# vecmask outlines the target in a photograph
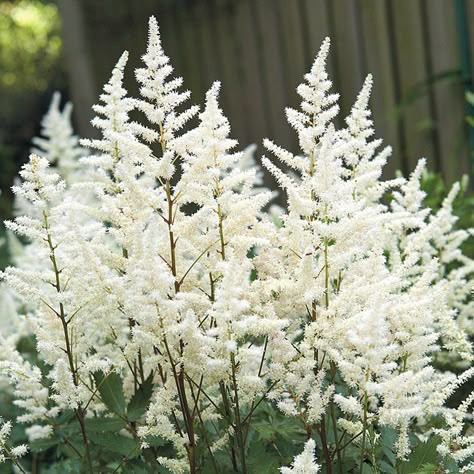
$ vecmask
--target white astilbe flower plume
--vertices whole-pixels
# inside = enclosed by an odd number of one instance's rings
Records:
[[[35,217],[28,218],[21,216],[6,224],[10,230],[31,240],[35,246],[36,256],[48,264],[40,267],[24,268],[8,267],[2,276],[15,291],[27,301],[35,306],[35,311],[29,315],[29,326],[37,338],[37,348],[42,359],[53,368],[50,374],[53,384],[53,396],[58,406],[74,408],[87,398],[86,387],[79,387],[77,376],[83,361],[87,359],[94,340],[83,338],[87,325],[87,321],[78,316],[79,310],[85,302],[83,298],[75,300],[67,284],[73,284],[75,274],[71,262],[74,257],[71,253],[71,223],[64,213],[63,204],[59,205],[64,195],[65,184],[56,173],[49,171],[49,160],[31,154],[30,160],[20,172],[24,182],[13,188],[14,192],[28,200],[35,211]],[[21,364],[18,360],[13,367],[13,375]],[[25,390],[23,396],[32,397],[31,390]],[[74,340],[70,340],[70,331],[74,331]],[[75,362],[70,356],[71,352],[76,354]],[[66,352],[62,347],[64,342],[67,348]],[[36,379],[40,380],[39,374],[35,374]],[[67,372],[61,369],[68,366]],[[65,342],[66,332],[68,336]]]
[[[375,152],[382,143],[381,139],[370,140],[374,133],[373,123],[369,106],[369,101],[373,83],[373,76],[369,74],[366,79],[349,116],[345,120],[348,127],[342,132],[349,145],[343,158],[348,168],[347,173],[354,182],[354,197],[376,203],[387,189],[401,183],[401,180],[393,180],[384,182],[380,181],[383,167],[392,151],[390,146],[385,147],[379,153]]]
[[[316,474],[320,471],[320,467],[316,462],[316,458],[315,453],[316,445],[313,439],[309,439],[306,443],[303,452],[295,457],[291,467],[284,467],[280,468],[280,474]]]
[[[60,107],[61,95],[55,91],[48,111],[42,121],[42,136],[33,138],[33,153],[49,161],[49,169],[56,172],[66,184],[77,183],[84,179],[84,174],[78,159],[85,154],[85,150],[79,146],[79,139],[74,133],[71,122],[72,104],[68,102],[61,111]],[[27,310],[33,309],[30,301],[24,299],[12,289],[2,285],[0,289],[3,304],[2,319],[4,323],[1,331],[4,335],[16,333],[18,337],[28,332],[27,327],[18,315]],[[35,271],[48,266],[48,262],[38,258],[41,252],[34,240],[27,243],[21,242],[10,230],[7,234],[7,243],[10,260],[15,266],[24,270]],[[14,190],[20,191],[15,195],[13,206],[15,216],[38,216],[38,211],[30,201],[28,196],[21,192],[19,182]],[[63,197],[70,196],[74,199],[78,196],[69,189],[64,189]]]
[[[474,262],[462,253],[459,246],[470,237],[470,231],[454,229],[458,218],[453,214],[452,204],[455,197],[459,192],[459,183],[455,183],[436,215],[422,206],[425,194],[420,185],[420,178],[426,166],[426,160],[420,160],[410,179],[395,192],[392,207],[395,219],[389,224],[395,231],[391,233],[389,246],[393,249],[399,248],[390,253],[391,264],[395,267],[410,258],[419,260],[417,265],[413,265],[409,270],[411,278],[415,278],[432,265],[433,259],[437,259],[436,269],[433,278],[446,295],[446,302],[452,310],[448,313],[441,311],[438,323],[444,336],[443,343],[448,350],[459,355],[466,360],[472,360],[472,347],[464,332],[473,332],[474,309],[469,278],[474,272]]]
[[[274,247],[265,256],[265,261],[258,260],[259,278],[265,280],[269,298],[280,317],[292,317],[294,329],[304,328],[302,336],[294,345],[298,350],[293,356],[290,350],[275,368],[274,379],[285,380],[272,395],[282,397],[280,404],[288,414],[288,393],[297,403],[298,413],[311,423],[317,422],[336,400],[353,424],[359,421],[366,430],[369,418],[378,417],[381,423],[399,429],[398,456],[403,458],[408,454],[407,431],[416,418],[422,416],[424,403],[432,397],[430,380],[435,372],[429,365],[439,337],[450,342],[445,346],[450,350],[459,350],[464,357],[470,350],[462,333],[455,325],[447,304],[446,281],[438,278],[436,254],[405,247],[405,241],[421,238],[424,243],[430,241],[416,232],[426,214],[421,205],[422,195],[418,189],[422,163],[405,185],[403,180],[386,183],[380,182],[381,170],[389,153],[388,148],[375,156],[380,140],[368,141],[373,134],[368,102],[372,79],[368,77],[347,120],[347,128],[339,131],[331,122],[336,113],[335,96],[326,96],[331,84],[324,69],[328,45],[325,41],[306,81],[313,86],[301,85],[299,91],[305,94],[301,112],[289,112],[288,119],[299,135],[302,156],[295,156],[266,140],[265,145],[282,162],[298,172],[290,177],[264,157],[263,164],[288,193],[288,209]],[[331,385],[325,390],[320,377],[326,370],[339,375],[357,395],[353,401],[360,405],[359,418],[348,412],[347,404],[340,398],[332,399]],[[383,191],[397,185],[404,185],[397,192],[391,209],[381,202]],[[407,252],[401,256],[395,231],[411,229],[401,245]],[[422,265],[416,264],[422,255],[427,256]],[[422,216],[411,217],[410,212],[421,212]],[[387,265],[387,253],[392,265]]]
[[[12,424],[10,421],[4,422],[0,419],[0,463],[3,463],[9,460],[16,462],[16,460],[24,456],[28,451],[28,447],[25,445],[19,445],[14,447],[10,446],[9,441],[9,437],[11,433],[12,428]]]
[[[65,183],[61,179],[59,175],[55,173],[49,173],[45,170],[51,165],[47,159],[34,154],[31,154],[29,163],[27,163],[20,172],[20,175],[23,180],[22,184],[12,188],[16,196],[20,196],[30,202],[35,208],[39,214],[47,208],[52,203],[58,203],[61,195],[65,188]]]
[[[16,348],[16,340],[15,336],[4,337],[0,335],[0,379],[9,379],[14,388],[14,393],[16,397],[15,404],[24,411],[16,420],[21,423],[44,423],[46,428],[48,425],[48,419],[52,419],[59,413],[56,407],[48,408],[49,390],[44,383],[40,369],[23,358]]]
[[[467,382],[471,382],[474,375],[474,367],[471,367],[463,373],[447,383],[442,390],[438,391],[438,406],[433,406],[427,407],[431,410],[435,409],[436,414],[441,413],[445,420],[446,424],[441,428],[435,428],[435,433],[440,436],[442,441],[437,447],[438,452],[444,457],[449,457],[453,459],[462,473],[470,473],[474,467],[474,434],[472,430],[472,406],[474,403],[474,391],[471,391],[456,409],[443,408],[439,407],[460,387]]]
[[[229,122],[223,114],[218,102],[220,83],[215,82],[206,95],[206,106],[200,117],[200,125],[178,140],[177,148],[183,156],[183,173],[180,181],[176,187],[177,192],[181,194],[183,202],[196,203],[201,208],[192,217],[193,224],[203,230],[197,237],[201,242],[206,242],[204,235],[209,235],[208,246],[212,245],[215,240],[222,240],[212,254],[219,255],[218,260],[225,258],[226,251],[231,251],[235,257],[243,258],[257,241],[256,232],[249,232],[249,225],[256,226],[258,222],[256,216],[272,196],[267,192],[254,193],[253,191],[257,177],[255,168],[239,169],[239,163],[242,158],[242,153],[231,153],[238,143],[229,137],[230,129]]]
[[[145,66],[135,71],[137,81],[140,86],[140,94],[144,99],[136,101],[137,108],[143,112],[151,124],[158,126],[160,134],[160,143],[164,146],[173,139],[176,134],[198,111],[198,107],[194,106],[180,113],[176,109],[190,98],[190,91],[179,91],[183,81],[181,77],[169,79],[174,69],[169,63],[169,59],[164,53],[162,48],[158,25],[153,15],[149,21],[149,34],[146,53],[142,57]]]
[[[119,59],[113,70],[110,80],[104,87],[104,92],[100,95],[101,103],[94,105],[93,109],[98,115],[92,120],[92,124],[102,132],[102,138],[93,140],[85,139],[81,140],[82,145],[98,150],[101,154],[91,156],[84,159],[87,163],[97,167],[97,171],[101,173],[102,177],[109,187],[113,188],[113,182],[117,172],[116,167],[120,161],[126,159],[129,166],[128,172],[135,174],[139,171],[142,156],[148,154],[148,148],[139,141],[137,137],[141,137],[150,140],[157,136],[154,132],[135,122],[130,121],[129,114],[135,107],[135,101],[127,96],[127,92],[123,86],[124,71],[128,58],[128,53],[126,50]]]
[[[35,137],[32,141],[35,146],[31,152],[40,155],[46,158],[57,168],[60,175],[67,181],[73,181],[78,178],[79,158],[84,155],[85,151],[79,145],[79,139],[74,133],[71,122],[72,104],[68,101],[64,106],[62,111],[60,108],[61,96],[59,92],[54,92],[48,111],[42,120],[41,137]]]
[[[303,100],[301,103],[301,112],[291,108],[286,109],[288,121],[297,132],[301,149],[308,155],[313,152],[318,140],[339,111],[339,107],[337,104],[338,94],[328,94],[332,84],[328,77],[326,70],[326,63],[330,45],[330,39],[326,38],[323,43],[309,73],[305,75],[306,82],[301,84],[297,87],[297,91]]]

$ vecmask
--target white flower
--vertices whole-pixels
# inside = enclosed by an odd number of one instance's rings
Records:
[[[295,457],[291,467],[284,467],[280,468],[281,474],[315,474],[319,472],[319,466],[316,462],[315,451],[316,445],[313,439],[309,439],[306,443],[303,452]]]
[[[79,139],[74,133],[71,122],[72,105],[69,101],[65,104],[62,111],[60,109],[61,96],[59,92],[54,92],[48,111],[42,120],[42,137],[35,137],[32,141],[35,146],[31,152],[48,159],[52,165],[56,166],[60,175],[67,181],[73,181],[79,178],[77,174],[79,166],[79,157],[83,156],[85,152],[79,145]]]
[[[10,421],[4,422],[2,424],[0,419],[1,426],[0,427],[0,464],[8,460],[15,460],[19,458],[24,456],[28,451],[28,447],[25,445],[19,445],[12,448],[9,443],[9,438],[12,429],[12,425]]]

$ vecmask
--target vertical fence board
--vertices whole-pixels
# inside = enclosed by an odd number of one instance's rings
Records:
[[[202,5],[200,11],[201,15],[208,17],[207,29],[203,33],[204,46],[208,54],[211,58],[210,74],[209,81],[219,80],[222,84],[220,95],[220,103],[225,115],[238,115],[238,107],[233,109],[233,96],[231,88],[227,81],[231,74],[227,76],[228,70],[225,66],[225,57],[222,56],[222,51],[219,45],[220,39],[217,30],[218,23],[222,21],[222,16],[225,12],[224,8],[220,7],[218,2],[210,1]],[[232,128],[232,133],[235,131]]]
[[[217,9],[216,21],[214,25],[214,40],[216,44],[218,55],[220,59],[220,79],[222,82],[222,92],[227,99],[228,109],[224,109],[230,119],[233,136],[245,144],[246,129],[244,104],[241,99],[240,94],[235,94],[235,90],[241,91],[243,79],[243,71],[240,62],[240,53],[234,28],[233,15],[234,17],[234,6],[232,0],[213,0],[212,7]]]
[[[423,156],[427,158],[430,166],[432,168],[434,150],[432,138],[430,131],[432,126],[430,122],[429,96],[430,90],[426,87],[428,79],[424,58],[425,52],[424,47],[421,14],[421,2],[417,0],[398,0],[392,3],[392,11],[395,30],[395,49],[397,60],[396,71],[399,87],[399,98],[398,102],[403,104],[398,110],[398,116],[404,137],[404,147],[401,151],[401,158],[405,163],[405,168],[410,172],[414,169],[419,158]]]
[[[180,29],[181,25],[180,21],[176,21],[176,11],[165,15],[157,15],[157,21],[159,22],[160,34],[162,45],[166,55],[169,57],[171,66],[175,69],[173,76],[181,76],[185,81],[188,74],[188,62],[182,46],[183,42]]]
[[[302,10],[305,15],[305,24],[303,25],[305,38],[307,38],[308,44],[305,48],[306,54],[309,56],[306,57],[307,69],[314,59],[325,37],[330,35],[328,14],[327,9],[326,0],[301,0],[303,3]]]
[[[331,0],[302,0],[303,4],[302,10],[306,15],[306,20],[304,26],[305,37],[308,42],[308,47],[305,48],[308,55],[305,72],[309,71],[322,43],[326,37],[330,37],[331,41],[331,51],[328,58],[327,65],[327,69],[329,77],[333,83],[332,92],[339,92],[339,76],[334,51],[336,38],[335,38],[333,26],[334,22],[333,13],[331,6]],[[336,123],[341,124],[340,117],[336,117]]]
[[[294,135],[287,124],[284,113],[284,109],[289,103],[289,93],[283,70],[284,66],[281,59],[281,49],[279,40],[280,34],[278,27],[275,10],[271,6],[274,0],[262,0],[256,3],[256,16],[261,28],[261,34],[263,54],[262,58],[266,81],[264,93],[267,97],[269,108],[270,124],[268,138],[270,138],[280,145],[287,147],[294,142]]]
[[[341,113],[343,117],[347,116],[363,83],[365,72],[362,68],[364,63],[362,56],[364,50],[359,43],[357,16],[358,3],[354,0],[334,0],[329,4],[333,11],[332,16],[334,20],[334,30],[330,33],[334,39],[331,54],[334,58],[336,73],[338,79],[340,98]]]
[[[474,76],[474,3],[472,0],[468,0],[466,3],[466,7],[467,21],[468,27],[470,55],[471,71],[471,83],[474,82],[472,79]]]
[[[181,37],[181,43],[180,47],[186,63],[186,75],[185,82],[192,92],[194,102],[201,102],[203,98],[206,87],[205,87],[201,63],[201,45],[198,43],[196,35],[196,26],[191,13],[188,3],[183,3],[177,9],[176,20],[180,23]]]
[[[124,0],[80,1],[84,14],[88,50],[91,56],[91,68],[99,89],[110,74],[111,67],[123,49],[130,49],[131,55],[127,79],[143,49],[146,37],[143,27],[150,13],[157,13],[166,53],[193,93],[193,102],[202,103],[205,92],[216,78],[223,82],[222,105],[232,124],[234,136],[244,145],[253,142],[259,144],[265,135],[293,151],[297,151],[296,136],[286,122],[283,108],[300,104],[295,88],[308,70],[325,36],[330,36],[333,44],[328,63],[328,71],[341,97],[342,117],[348,113],[367,72],[374,74],[374,89],[371,103],[377,134],[395,149],[386,170],[386,176],[393,175],[396,169],[412,170],[419,156],[427,156],[431,168],[442,170],[450,182],[468,170],[468,155],[463,124],[465,110],[461,79],[452,72],[460,69],[460,44],[464,40],[469,42],[471,59],[474,68],[474,0],[465,0],[466,14],[470,37],[461,38],[456,25],[456,2],[444,0],[160,0],[142,0],[139,7]],[[397,105],[420,84],[420,97],[411,102],[401,120],[397,120]],[[429,128],[430,119],[435,126]]]
[[[459,70],[459,55],[457,43],[454,2],[446,2],[442,0],[429,0],[428,19],[430,46],[430,52],[434,75],[445,79],[438,79],[433,84],[437,120],[436,129],[439,139],[442,162],[442,170],[448,181],[451,182],[459,178],[463,172],[467,172],[466,150],[462,148],[464,127],[464,119],[463,92],[459,79],[447,78],[447,74]]]
[[[304,52],[302,26],[300,20],[300,16],[296,1],[292,2],[289,7],[288,0],[277,0],[275,8],[279,10],[280,25],[282,38],[282,48],[280,56],[287,70],[288,88],[287,94],[290,106],[295,107],[299,104],[300,99],[296,92],[296,87],[302,82],[306,67],[305,63]]]
[[[244,81],[240,89],[241,93],[239,98],[245,103],[245,108],[244,117],[247,127],[245,139],[247,143],[260,142],[262,134],[265,132],[265,122],[263,106],[261,99],[263,91],[259,69],[258,58],[256,52],[257,45],[255,32],[252,27],[251,17],[253,14],[249,0],[236,1],[235,20],[236,30],[240,45],[241,55],[240,60],[242,64],[244,74],[243,77]]]
[[[394,118],[396,103],[393,65],[391,60],[389,39],[387,33],[388,29],[387,18],[387,9],[385,1],[361,0],[360,5],[362,22],[365,33],[364,37],[365,41],[364,45],[368,71],[374,75],[374,85],[371,104],[373,112],[376,130],[376,135],[384,139],[384,143],[392,146],[393,152],[384,172],[391,177],[402,165],[398,155],[400,147],[397,124]]]

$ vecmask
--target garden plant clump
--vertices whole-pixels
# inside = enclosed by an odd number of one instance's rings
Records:
[[[220,83],[211,85],[202,108],[186,105],[188,98],[163,51],[156,21],[152,16],[142,67],[136,70],[137,97],[130,96],[122,84],[128,53],[121,56],[95,108],[94,124],[101,138],[81,141],[81,149],[69,125],[69,107],[61,113],[57,97],[44,123],[44,135],[14,188],[19,216],[6,227],[28,243],[17,251],[14,265],[3,272],[11,304],[20,315],[14,331],[2,331],[0,350],[0,371],[18,412],[14,426],[26,426],[27,447],[8,439],[12,426],[8,419],[0,430],[0,460],[14,463],[19,471],[28,472],[31,465],[42,472],[303,473],[413,473],[474,471],[474,440],[470,410],[474,392],[453,407],[450,399],[474,375],[472,346],[474,308],[470,292],[474,262],[459,250],[473,232],[458,229],[451,207],[460,187],[456,184],[436,213],[424,206],[420,182],[426,163],[422,159],[410,177],[382,181],[382,171],[391,151],[374,138],[368,105],[373,80],[369,75],[342,129],[332,123],[340,110],[325,69],[330,44],[327,38],[297,91],[302,100],[300,110],[286,109],[288,121],[298,135],[300,151],[294,155],[267,138],[263,143],[269,155],[261,160],[287,196],[287,210],[276,217],[264,211],[274,195],[260,186],[260,169],[237,149],[219,102]],[[443,368],[448,361],[459,369],[456,374]]]

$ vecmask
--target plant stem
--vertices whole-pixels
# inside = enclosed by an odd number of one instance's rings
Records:
[[[365,453],[366,438],[367,424],[368,398],[366,390],[364,393],[364,403],[363,424],[362,443],[361,448],[360,471],[360,474],[364,473],[363,472],[363,468],[365,455]]]
[[[324,267],[325,289],[325,307],[327,311],[329,304],[329,266],[328,243],[328,239],[326,236],[324,239]],[[321,424],[321,439],[323,443],[323,448],[325,452],[326,461],[328,474],[331,474],[332,470],[332,459],[328,448],[326,436],[325,416],[323,413]],[[334,412],[332,399],[330,403],[330,408],[335,439],[337,442],[337,427],[336,420]],[[342,468],[342,462],[341,464],[339,449],[336,450],[338,458],[339,470],[343,469]]]
[[[325,281],[325,304],[326,310],[329,306],[329,268],[328,247],[328,239],[329,238],[325,237],[324,242],[324,259],[325,263],[324,267]]]
[[[321,439],[324,457],[325,458],[326,468],[327,474],[332,474],[332,458],[328,448],[327,438],[326,433],[326,428],[325,417],[323,414],[321,421],[321,427],[319,431],[318,429],[318,433]]]
[[[242,472],[243,474],[247,473],[245,457],[245,446],[243,434],[243,427],[241,423],[240,411],[238,391],[238,387],[236,379],[236,369],[235,358],[234,353],[231,353],[232,379],[234,391],[235,418],[236,426],[236,434],[238,446],[240,453]]]
[[[63,303],[59,302],[59,311],[54,311],[61,321],[66,347],[66,351],[69,367],[75,387],[79,387],[79,380],[76,366],[74,362],[73,348],[70,340],[68,323]],[[46,239],[50,253],[50,259],[52,264],[55,277],[55,281],[54,286],[58,295],[62,290],[60,276],[61,272],[58,265],[55,252],[56,247],[53,243],[47,213],[43,210],[44,227],[46,234]],[[85,426],[85,409],[80,405],[74,410],[79,423],[85,451],[85,455],[88,469],[90,473],[94,473],[89,448],[89,443]]]
[[[203,438],[206,444],[206,447],[209,453],[215,474],[220,474],[215,460],[214,455],[211,449],[209,441],[201,414],[201,409],[200,411],[198,403],[199,393],[197,397],[196,397],[190,381],[188,380],[190,387],[191,393],[200,423],[202,430]]]
[[[225,383],[221,381],[219,384],[222,400],[223,400],[224,410],[226,414],[227,419],[229,420],[229,424],[231,424],[230,420],[231,418],[231,414],[230,405],[226,391]],[[231,450],[231,459],[233,467],[234,472],[238,472],[237,462],[236,458],[235,449],[233,445],[235,443],[232,443]]]
[[[185,373],[183,364],[181,362],[179,373],[177,371],[164,333],[164,341],[170,362],[177,391],[181,409],[186,427],[186,432],[188,439],[188,444],[187,449],[189,466],[191,474],[195,474],[197,470],[195,455],[194,417],[189,409],[189,405],[187,400],[185,384]],[[168,205],[168,215],[166,220],[168,227],[168,231],[170,250],[170,267],[174,280],[174,284],[175,294],[179,293],[183,280],[178,280],[177,274],[176,241],[173,230],[173,224],[176,213],[174,207],[175,201],[172,196],[170,179],[167,179],[165,183],[165,189]],[[184,343],[181,339],[179,342],[181,356],[183,354],[184,348]],[[164,330],[163,323],[161,328]]]
[[[92,462],[90,454],[89,445],[85,424],[85,420],[84,411],[80,405],[75,411],[76,412],[76,416],[79,422],[84,446],[87,465],[90,472],[93,473],[93,469]]]
[[[339,474],[342,474],[342,461],[338,438],[337,419],[336,421],[335,407],[332,399],[330,402],[330,411],[332,423],[333,432],[336,446],[335,448],[335,452],[337,460]],[[331,363],[332,377],[334,378],[337,370],[336,366],[333,361]]]

